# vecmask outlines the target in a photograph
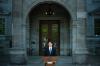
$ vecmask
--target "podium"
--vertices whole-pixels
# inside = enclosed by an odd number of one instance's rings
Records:
[[[47,56],[43,57],[43,59],[45,66],[55,66],[55,65],[57,58],[56,56]]]

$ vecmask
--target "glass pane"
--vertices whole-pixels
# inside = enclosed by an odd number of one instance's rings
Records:
[[[52,32],[51,30],[52,33],[51,38],[54,44],[54,46],[58,46],[55,44],[59,44],[57,43],[58,41],[58,24],[52,24],[52,30],[51,28]]]
[[[41,38],[42,42],[42,47],[45,47],[48,41],[47,37],[48,39],[48,24],[42,24],[41,29],[41,34],[42,40]]]
[[[4,28],[5,30],[5,22],[4,18],[0,18],[0,35],[3,35],[5,31]]]
[[[100,2],[100,0],[93,0],[93,2]]]
[[[97,27],[95,30],[95,34],[98,35],[100,35],[100,28],[98,29]]]
[[[100,35],[100,19],[95,19],[95,35]]]
[[[100,27],[100,19],[95,19],[95,27]]]

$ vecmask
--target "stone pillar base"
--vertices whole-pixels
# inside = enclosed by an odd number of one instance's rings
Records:
[[[87,56],[89,55],[85,54],[73,54],[73,63],[78,64],[87,64]]]
[[[13,64],[26,64],[27,62],[26,58],[26,54],[25,51],[21,50],[14,50],[16,49],[10,51],[10,63]]]

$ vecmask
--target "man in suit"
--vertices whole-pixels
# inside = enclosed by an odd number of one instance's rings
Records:
[[[48,48],[47,46],[44,50],[45,54],[44,52],[45,56],[56,56],[56,48],[54,47],[53,46],[52,42],[48,42]]]

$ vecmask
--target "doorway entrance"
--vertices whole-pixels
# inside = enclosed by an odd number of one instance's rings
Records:
[[[40,56],[44,55],[44,50],[43,49],[48,46],[49,45],[47,45],[50,40],[52,42],[54,47],[56,47],[56,52],[57,50],[56,54],[59,55],[60,55],[60,26],[59,25],[60,21],[58,20],[40,20],[40,27],[39,34],[40,32],[39,36],[40,40],[39,38],[39,54]]]
[[[70,18],[71,20],[69,12],[63,7],[60,5],[56,3],[42,3],[38,5],[35,8],[30,11],[29,16],[29,22],[26,23],[28,23],[29,31],[27,29],[28,38],[27,43],[29,43],[27,47],[30,49],[31,49],[32,56],[42,56],[44,55],[43,48],[46,47],[47,47],[48,40],[49,41],[51,41],[56,48],[57,52],[57,55],[63,56],[67,56],[71,55],[71,53],[72,47],[70,41],[71,43],[70,39],[71,35],[70,37],[71,33],[70,32],[71,25],[70,27],[71,22],[70,24]],[[30,50],[29,51],[30,53]]]

